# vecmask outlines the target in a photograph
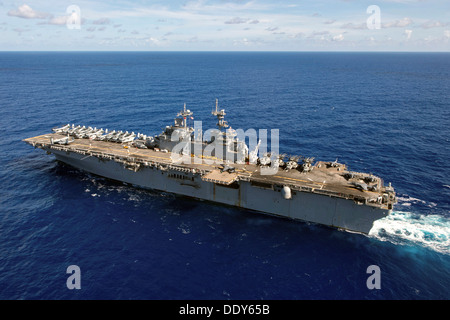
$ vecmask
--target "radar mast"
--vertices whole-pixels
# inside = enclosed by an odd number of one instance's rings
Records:
[[[218,129],[227,128],[229,127],[228,122],[224,120],[224,117],[226,114],[224,109],[218,110],[218,99],[216,99],[216,101],[215,110],[212,111],[212,115],[216,116],[218,120],[217,126],[220,128]]]
[[[183,123],[184,129],[187,129],[187,117],[191,117],[193,114],[194,113],[189,110],[190,109],[186,109],[186,103],[184,103],[184,107],[183,110],[178,113],[177,116],[179,116],[183,117]]]

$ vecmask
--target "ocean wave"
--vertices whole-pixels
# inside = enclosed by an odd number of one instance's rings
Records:
[[[407,196],[399,196],[397,197],[399,205],[409,205],[412,203],[417,203],[426,204],[426,201],[416,198],[412,197],[405,195]]]
[[[441,215],[429,215],[417,214],[409,212],[396,211],[384,218],[376,221],[369,233],[370,236],[382,241],[389,241],[395,244],[403,245],[414,244],[422,246],[444,254],[450,254],[450,219]]]
[[[413,205],[422,205],[431,208],[433,208],[437,206],[437,203],[435,202],[428,202],[424,200],[413,197],[406,195],[401,195],[397,197],[398,203],[399,206],[410,207]]]

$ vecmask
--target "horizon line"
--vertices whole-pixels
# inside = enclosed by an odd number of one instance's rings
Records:
[[[293,50],[0,50],[0,52],[14,52],[23,53],[42,52],[42,53],[46,52],[65,53],[63,52],[81,53],[96,52],[101,53],[105,53],[109,52],[114,53],[132,52],[139,53],[137,52],[144,53],[450,53],[450,51],[412,51],[390,50],[377,50],[375,51],[363,50]]]

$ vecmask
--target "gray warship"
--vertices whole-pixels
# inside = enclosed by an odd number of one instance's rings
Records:
[[[107,129],[70,124],[55,128],[49,133],[23,140],[28,144],[52,154],[60,161],[77,168],[101,176],[141,187],[243,208],[266,214],[324,225],[344,230],[366,234],[370,231],[375,221],[389,215],[397,200],[394,189],[390,183],[386,186],[381,178],[371,174],[350,171],[345,164],[334,161],[314,161],[313,157],[291,156],[258,150],[261,141],[250,151],[247,145],[225,121],[225,109],[219,109],[217,100],[211,114],[219,121],[209,140],[204,140],[201,132],[197,132],[187,123],[193,114],[185,105],[177,115],[173,124],[166,127],[161,134],[153,136],[125,131],[111,131]]]

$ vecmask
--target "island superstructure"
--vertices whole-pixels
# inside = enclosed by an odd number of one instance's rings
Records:
[[[74,167],[97,175],[142,187],[248,209],[276,216],[315,223],[355,232],[369,233],[374,221],[388,216],[397,200],[394,189],[391,185],[385,186],[381,178],[371,174],[350,171],[345,165],[336,161],[315,161],[312,157],[292,156],[266,153],[258,155],[258,146],[250,151],[244,140],[240,140],[224,119],[226,114],[224,109],[219,109],[217,100],[212,113],[218,120],[216,130],[209,141],[203,140],[202,134],[195,134],[194,129],[188,125],[188,119],[194,114],[185,107],[178,113],[173,125],[167,126],[161,134],[154,136],[91,127],[70,125],[54,128],[53,132],[23,140],[29,144],[55,155],[56,159]],[[269,175],[267,170],[273,170]]]

